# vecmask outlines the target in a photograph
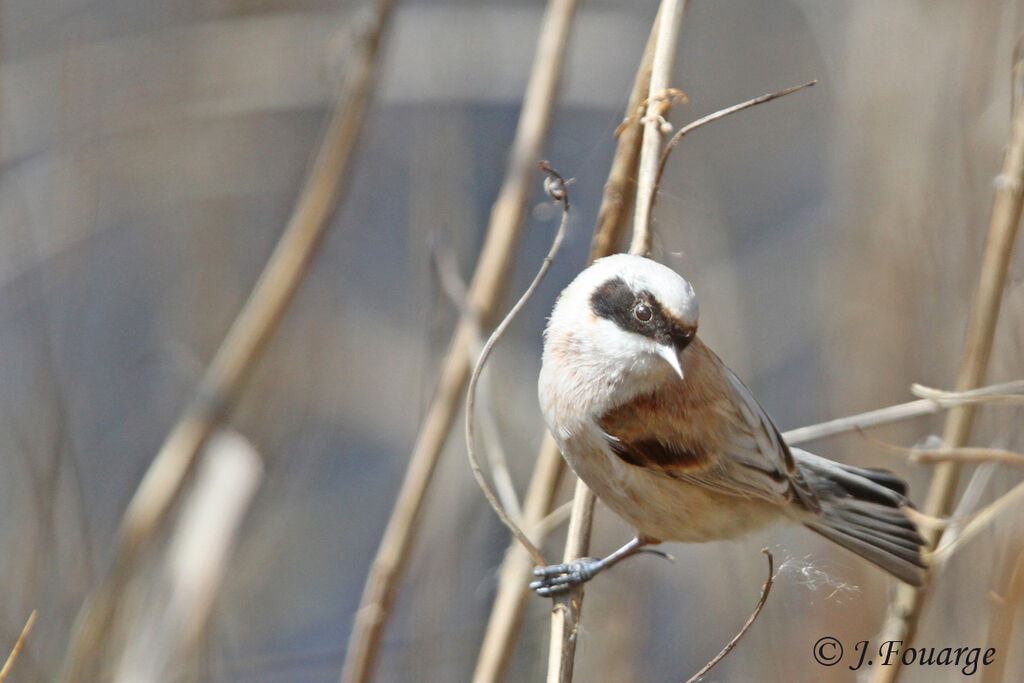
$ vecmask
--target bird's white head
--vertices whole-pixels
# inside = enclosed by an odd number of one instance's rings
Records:
[[[605,394],[609,390],[627,383],[625,389],[639,390],[650,381],[658,381],[669,369],[683,379],[682,354],[696,334],[699,312],[696,296],[691,285],[671,269],[650,259],[627,254],[618,254],[597,260],[574,279],[560,295],[547,325],[541,384],[557,382],[560,392],[570,390],[567,384],[576,385],[581,392]]]

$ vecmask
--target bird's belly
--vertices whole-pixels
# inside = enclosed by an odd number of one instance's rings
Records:
[[[605,505],[633,526],[641,536],[660,541],[702,542],[733,538],[765,526],[780,517],[779,510],[767,501],[723,493],[624,462],[602,444],[594,444],[581,448],[582,444],[563,444],[563,452],[569,465]]]

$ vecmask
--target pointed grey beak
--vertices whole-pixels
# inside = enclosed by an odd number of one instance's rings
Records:
[[[684,379],[684,375],[680,363],[677,350],[672,345],[658,345],[658,355],[664,359],[673,369],[678,375],[680,379]]]

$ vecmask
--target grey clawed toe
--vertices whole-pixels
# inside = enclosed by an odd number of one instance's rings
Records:
[[[547,597],[563,593],[569,590],[574,586],[581,584],[591,579],[605,566],[603,560],[596,558],[581,558],[572,562],[535,568],[533,574],[538,579],[530,583],[529,587],[542,597]]]

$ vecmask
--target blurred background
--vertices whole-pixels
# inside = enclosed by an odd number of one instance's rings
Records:
[[[53,680],[84,596],[109,565],[115,529],[128,500],[245,299],[294,206],[348,62],[359,4],[344,0],[6,0],[0,7],[0,651],[8,652],[32,608],[40,615],[10,680]],[[818,86],[716,123],[687,137],[672,156],[655,208],[657,256],[689,278],[701,299],[701,336],[746,382],[782,430],[912,399],[911,382],[952,389],[1010,115],[1010,65],[1015,40],[1024,30],[1024,5],[1010,0],[775,0],[693,0],[687,9],[673,82],[690,98],[671,112],[676,124],[767,92],[819,78]],[[199,651],[175,665],[174,681],[328,681],[337,679],[358,601],[458,313],[432,265],[437,253],[450,255],[469,279],[504,168],[544,8],[539,1],[407,0],[397,6],[349,192],[292,307],[249,381],[230,422],[263,457],[265,473],[242,527]],[[803,530],[774,528],[743,541],[668,548],[677,561],[638,558],[597,579],[588,591],[577,657],[577,680],[684,680],[715,654],[749,616],[764,579],[763,546],[782,566],[760,621],[709,680],[850,680],[851,671],[815,664],[811,645],[824,634],[851,644],[876,636],[894,582],[866,563]],[[543,157],[573,182],[568,238],[548,277],[497,349],[491,368],[497,418],[516,484],[523,492],[543,431],[534,391],[544,322],[557,293],[582,268],[625,103],[658,4],[652,0],[587,0],[577,12],[561,94]],[[466,681],[473,669],[508,537],[471,479],[459,426],[449,441],[377,668],[379,681]],[[1018,504],[939,571],[916,642],[930,646],[984,646],[993,615],[1024,542]],[[988,380],[1024,377],[1024,257],[1017,247]],[[558,220],[537,179],[504,310],[526,285],[545,254]],[[931,472],[854,434],[810,445],[810,449],[844,462],[897,469],[923,502]],[[508,679],[538,681],[546,667],[549,601],[533,599]],[[981,408],[971,444],[1024,449],[1020,408]],[[981,505],[1021,482],[1021,472],[1006,465],[966,471]],[[604,555],[626,540],[630,530],[599,505],[593,552]],[[872,432],[888,442],[910,445],[942,429],[939,416]],[[1006,655],[1009,681],[1024,678],[1024,647]],[[937,680],[934,669],[909,667],[904,681]],[[562,529],[545,546],[550,558],[561,554]]]

